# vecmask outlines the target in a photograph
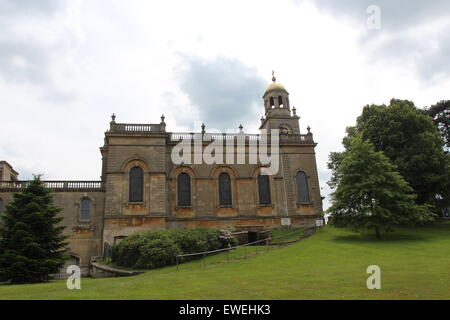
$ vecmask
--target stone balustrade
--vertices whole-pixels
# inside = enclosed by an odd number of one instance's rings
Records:
[[[116,123],[112,123],[110,129],[110,133],[137,133],[144,134],[149,133],[164,134],[166,133],[164,124],[136,124]],[[205,132],[203,135],[203,141],[212,141],[223,140],[221,141],[237,140],[238,137],[245,136],[245,141],[261,141],[261,134],[231,133],[211,133]],[[290,143],[313,144],[314,142],[312,133],[300,134],[280,135],[280,143]],[[189,132],[173,132],[169,134],[169,142],[179,142],[182,140],[191,140],[202,135],[201,131],[197,133]]]
[[[46,187],[55,191],[104,191],[104,183],[101,181],[43,181]],[[0,181],[0,191],[18,191],[24,188],[28,185],[30,181]]]
[[[284,135],[280,135],[280,143],[297,143],[312,144],[314,143],[313,136],[311,133],[309,134],[302,134]]]
[[[203,136],[203,141],[213,141],[220,140],[224,141],[231,140],[235,140],[241,135],[245,136],[246,141],[261,141],[261,135],[257,134],[247,134],[243,133],[241,134],[209,133],[205,133]],[[312,134],[292,134],[290,135],[280,135],[280,143],[293,143],[312,144],[314,143]],[[194,138],[201,137],[201,133],[174,133],[170,133],[169,142],[178,142],[182,140],[193,140]],[[270,136],[266,139],[270,144]]]
[[[118,123],[114,123],[110,125],[110,132],[115,133],[165,133],[165,126],[160,124],[136,124]]]

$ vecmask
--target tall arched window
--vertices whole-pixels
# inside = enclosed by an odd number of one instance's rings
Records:
[[[278,104],[281,108],[283,105],[283,101],[282,96],[278,96]]]
[[[80,207],[80,220],[82,220],[86,221],[91,219],[91,200],[85,198],[81,200]]]
[[[232,205],[231,184],[231,180],[229,174],[223,172],[219,175],[218,179],[219,187],[219,204],[222,206],[230,206]]]
[[[270,97],[269,102],[270,100],[270,108],[273,108],[274,106],[274,101],[273,97]]]
[[[271,204],[271,200],[270,185],[269,176],[267,175],[259,174],[258,177],[258,183],[259,199],[259,203],[262,205],[267,205]]]
[[[191,189],[190,178],[189,174],[185,173],[180,173],[178,176],[177,181],[178,201],[178,205],[181,206],[191,206]]]
[[[143,170],[140,166],[136,166],[132,168],[131,169],[129,173],[129,202],[143,202],[143,187],[144,181]]]
[[[306,176],[305,172],[299,171],[296,176],[297,188],[297,194],[298,202],[304,204],[310,203],[310,201],[308,183],[307,174]]]

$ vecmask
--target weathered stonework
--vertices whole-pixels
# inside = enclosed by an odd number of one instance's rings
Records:
[[[243,146],[247,164],[205,164],[173,165],[170,156],[173,148],[178,144],[180,137],[191,134],[166,132],[166,125],[163,118],[160,124],[132,124],[116,123],[114,115],[109,129],[105,134],[105,144],[100,148],[103,163],[101,181],[91,182],[66,182],[60,181],[46,182],[54,191],[55,204],[63,208],[65,233],[70,236],[69,251],[74,261],[82,266],[84,274],[88,272],[91,257],[102,256],[106,244],[112,245],[127,236],[137,232],[174,228],[189,228],[201,226],[244,230],[279,227],[288,217],[291,224],[298,225],[309,223],[322,216],[322,204],[314,150],[316,145],[311,132],[300,134],[299,118],[290,107],[288,93],[284,87],[274,81],[268,88],[264,96],[265,115],[261,120],[261,129],[281,129],[280,142],[280,168],[276,174],[269,176],[270,204],[260,204],[258,178],[262,165],[249,164],[249,143],[260,136],[249,134]],[[137,166],[143,169],[143,202],[129,202],[130,182],[130,169]],[[191,202],[189,206],[179,206],[177,187],[177,176],[182,173],[189,174],[190,180]],[[223,172],[230,176],[232,202],[230,206],[219,206],[218,176]],[[0,200],[5,205],[12,200],[12,193],[23,187],[25,182],[5,181],[0,183]],[[297,195],[299,191],[296,179],[297,172],[305,172],[308,181],[309,201],[300,203]],[[90,200],[90,220],[79,219],[82,199]],[[235,160],[242,150],[235,146],[227,146],[224,140],[224,156],[229,147],[234,149]],[[202,150],[210,145],[211,141],[203,141]],[[17,173],[11,171],[6,174],[16,177]]]

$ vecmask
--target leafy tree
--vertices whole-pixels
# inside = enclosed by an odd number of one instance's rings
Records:
[[[35,176],[23,190],[14,194],[12,202],[6,206],[3,218],[3,224],[0,228],[0,281],[15,283],[28,283],[48,281],[50,278],[50,274],[58,272],[59,268],[63,266],[67,258],[65,251],[67,237],[62,234],[64,227],[56,225],[63,219],[58,214],[62,209],[52,205],[53,200],[51,191],[45,187],[39,176]]]
[[[429,204],[437,207],[436,197],[446,198],[449,193],[450,169],[450,159],[443,151],[444,142],[432,120],[429,116],[425,115],[423,111],[415,107],[411,101],[392,99],[389,105],[371,105],[365,106],[362,113],[357,119],[356,126],[347,128],[347,135],[343,140],[343,146],[348,150],[351,139],[361,134],[363,140],[370,140],[373,144],[376,151],[382,151],[397,167],[399,172],[410,185],[417,195],[416,202],[420,204]],[[337,177],[334,172],[347,151],[342,153],[331,153],[328,167],[333,170],[333,176],[330,185],[336,184]]]
[[[372,143],[363,140],[360,134],[359,136],[351,139],[348,150],[340,160],[340,164],[336,168],[335,174],[336,178],[336,189],[332,195],[332,206],[328,209],[332,216],[331,224],[337,227],[350,227],[356,230],[362,228],[373,229],[379,239],[382,231],[392,231],[392,226],[420,223],[432,220],[432,215],[426,206],[416,204],[414,191],[396,170],[396,166],[380,151],[376,152]]]
[[[425,113],[434,119],[433,121],[437,127],[444,139],[447,150],[447,153],[450,149],[450,100],[443,100],[432,106],[428,108],[425,108]]]

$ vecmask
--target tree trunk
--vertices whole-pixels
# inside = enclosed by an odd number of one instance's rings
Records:
[[[381,238],[379,228],[377,227],[375,227],[376,237],[378,239],[380,239]]]

